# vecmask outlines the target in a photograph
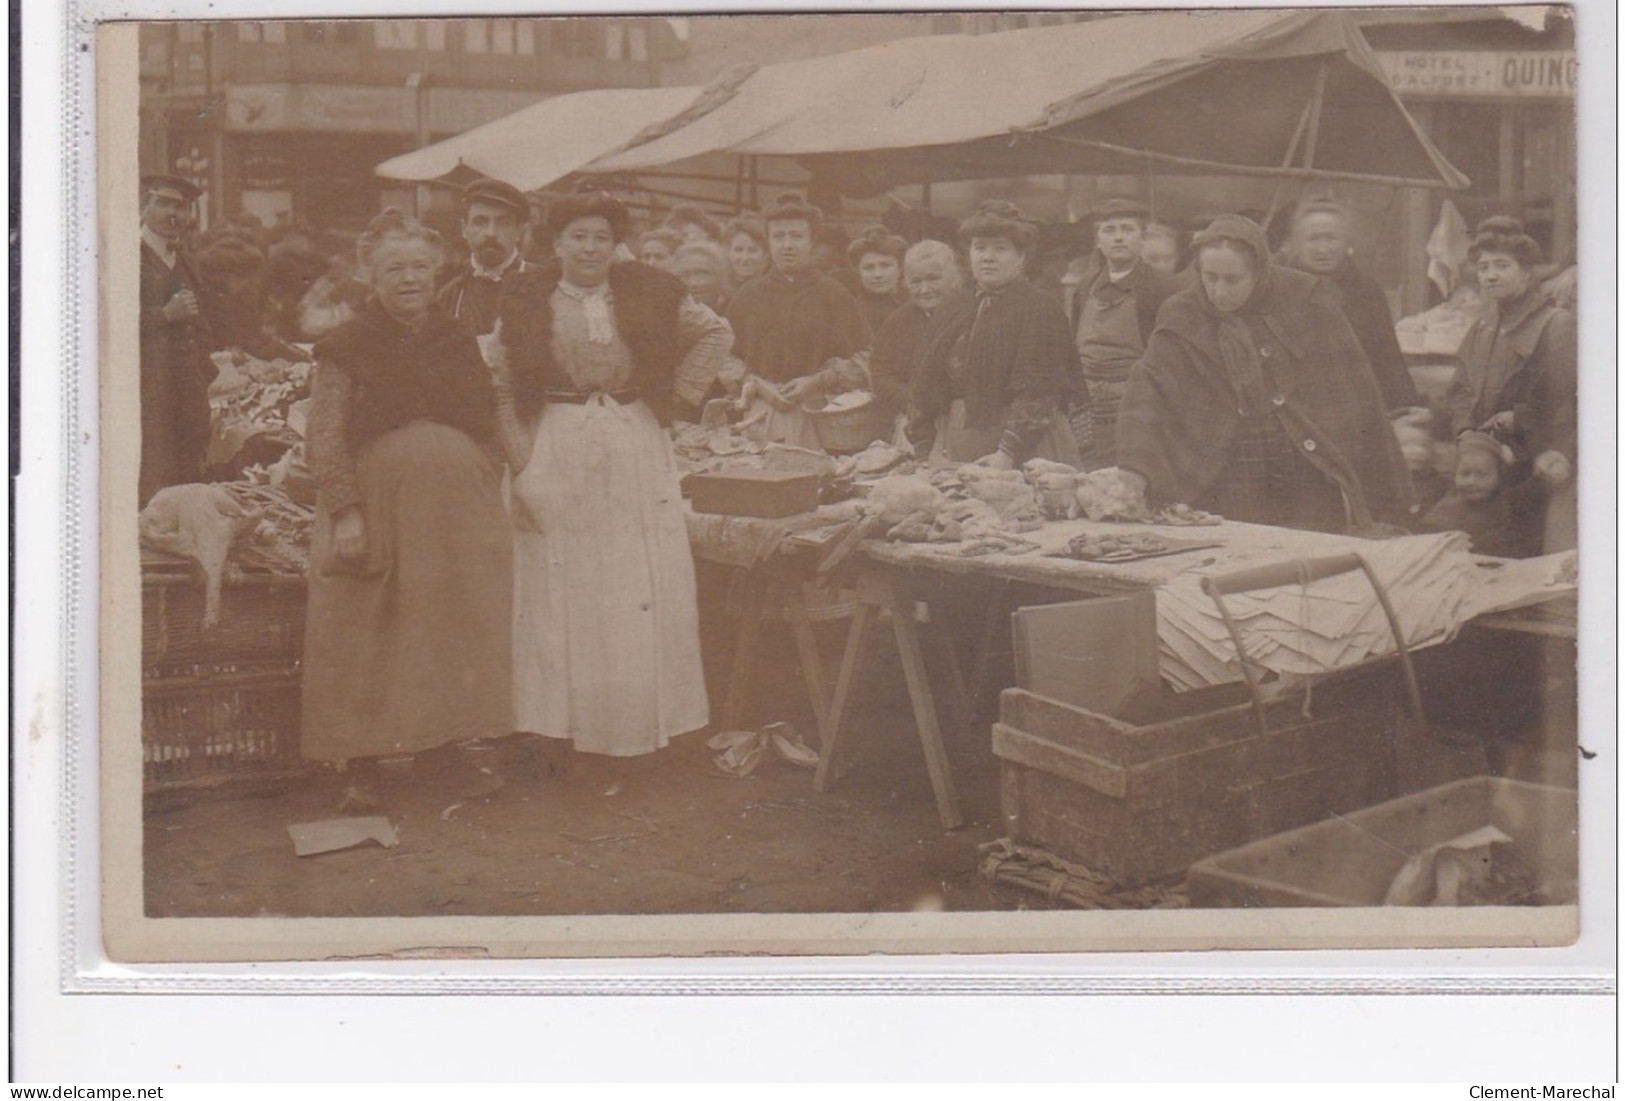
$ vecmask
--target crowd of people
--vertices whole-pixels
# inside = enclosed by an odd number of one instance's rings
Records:
[[[186,180],[151,176],[142,181],[142,501],[163,486],[202,479],[210,349],[312,356],[316,369],[306,449],[320,495],[311,569],[304,702],[306,756],[336,762],[388,759],[520,730],[609,758],[649,753],[710,721],[699,655],[695,578],[668,427],[719,399],[762,440],[818,448],[811,410],[843,390],[873,391],[872,436],[939,459],[1011,469],[1036,456],[1117,473],[1126,491],[1153,503],[1181,503],[1243,521],[1360,534],[1463,529],[1482,553],[1525,556],[1575,545],[1576,319],[1540,288],[1541,250],[1515,220],[1494,217],[1480,227],[1469,258],[1488,308],[1466,339],[1450,394],[1435,410],[1423,406],[1397,344],[1384,292],[1359,266],[1349,210],[1322,198],[1298,207],[1279,253],[1256,221],[1235,213],[1211,217],[1186,241],[1134,200],[1109,200],[1093,214],[1069,264],[1039,263],[1040,228],[1011,202],[984,201],[951,240],[909,239],[881,225],[845,239],[815,205],[790,194],[728,224],[686,205],[640,234],[622,201],[593,189],[554,200],[538,224],[529,198],[503,181],[479,180],[462,191],[457,264],[440,234],[394,209],[377,217],[349,251],[324,256],[318,237],[295,223],[270,236],[251,218],[229,219],[184,249],[195,188]]]

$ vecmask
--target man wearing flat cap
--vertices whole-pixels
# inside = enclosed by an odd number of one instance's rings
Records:
[[[462,234],[470,254],[470,267],[441,288],[439,300],[446,312],[470,325],[477,336],[489,335],[495,324],[505,279],[533,269],[520,255],[520,241],[530,215],[530,203],[518,189],[500,180],[483,178],[470,183],[462,193]]]
[[[1162,302],[1181,286],[1179,280],[1142,262],[1140,254],[1145,226],[1150,220],[1150,209],[1130,199],[1111,199],[1094,212],[1094,250],[1062,280],[1082,373],[1088,387],[1095,461],[1107,465],[1114,464],[1114,436],[1117,411],[1130,368],[1141,358]]]
[[[190,180],[170,175],[146,175],[140,180],[140,373],[142,449],[139,476],[139,499],[143,505],[162,487],[199,481],[211,428],[207,391],[214,374],[208,355],[211,345],[199,301],[200,279],[191,258],[181,251],[181,239],[192,223],[192,205],[200,191]]]

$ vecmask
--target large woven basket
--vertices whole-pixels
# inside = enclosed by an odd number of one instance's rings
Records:
[[[142,746],[144,788],[149,792],[216,785],[230,781],[271,778],[299,774],[306,767],[300,755],[300,671],[297,663],[274,662],[236,665],[199,666],[167,676],[146,678],[143,685]]]
[[[848,453],[861,451],[881,436],[875,415],[875,404],[871,401],[864,404],[836,410],[809,409],[808,412],[821,446],[827,451],[834,453]]]
[[[226,781],[295,774],[305,767],[299,752],[301,664],[307,594],[304,578],[249,572],[222,587],[218,625],[203,626],[205,596],[202,580],[189,565],[166,555],[146,554],[142,566],[143,769],[146,791],[215,785]]]

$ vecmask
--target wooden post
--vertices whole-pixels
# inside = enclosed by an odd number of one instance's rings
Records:
[[[1520,112],[1517,104],[1506,104],[1501,109],[1499,122],[1498,173],[1498,200],[1509,209],[1505,211],[1521,218],[1523,212],[1511,210],[1511,206],[1520,199],[1520,174],[1518,170],[1518,127]]]

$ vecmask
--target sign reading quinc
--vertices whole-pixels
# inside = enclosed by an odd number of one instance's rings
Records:
[[[1424,95],[1449,97],[1534,98],[1572,98],[1575,92],[1577,61],[1573,50],[1541,51],[1377,51],[1377,56],[1392,87],[1401,95]]]

